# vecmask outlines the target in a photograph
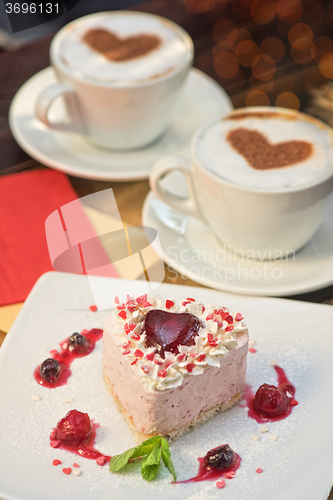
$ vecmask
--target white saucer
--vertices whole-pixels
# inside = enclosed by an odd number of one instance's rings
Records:
[[[202,72],[196,69],[192,69],[185,84],[182,98],[178,105],[170,127],[163,137],[148,147],[131,151],[120,152],[99,148],[77,134],[52,131],[46,128],[34,115],[34,111],[36,99],[43,89],[57,81],[53,69],[49,67],[36,74],[23,85],[13,99],[9,114],[9,124],[14,137],[20,146],[31,156],[45,165],[62,171],[72,175],[90,179],[124,181],[148,178],[153,163],[162,156],[169,154],[180,154],[188,157],[190,140],[196,129],[206,122],[214,120],[225,114],[233,107],[230,99],[223,89],[213,80]],[[60,121],[64,115],[63,102],[59,99],[50,111],[51,120]]]
[[[249,261],[232,253],[228,245],[223,246],[208,227],[198,220],[175,211],[160,201],[150,192],[145,200],[142,217],[144,226],[152,227],[157,230],[163,253],[162,258],[168,265],[178,273],[206,286],[234,293],[265,296],[289,296],[317,290],[333,284],[333,204],[324,222],[308,245],[294,255],[286,259],[275,261]],[[184,192],[184,182],[182,176],[174,172],[166,184],[169,190],[176,192],[178,196]]]

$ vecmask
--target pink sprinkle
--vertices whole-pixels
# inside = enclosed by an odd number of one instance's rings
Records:
[[[154,363],[157,365],[160,365],[160,367],[163,363],[160,361],[156,359],[154,359]]]
[[[169,309],[174,306],[174,302],[170,300],[166,300],[165,305],[166,308]]]
[[[98,458],[97,457],[96,463],[101,466],[104,466],[106,462],[106,457],[102,456]]]
[[[130,365],[135,365],[137,363],[138,359],[136,359],[130,363],[132,364]]]
[[[165,378],[167,375],[167,370],[159,370],[158,372],[158,376],[162,378]]]
[[[51,355],[55,355],[58,354],[58,351],[54,349],[49,351]]]
[[[140,336],[136,334],[132,334],[134,335],[131,335],[131,338],[135,340],[140,340]]]
[[[132,331],[133,331],[136,325],[133,323],[125,323],[124,328],[124,329],[126,333],[127,334],[128,334]]]
[[[206,318],[207,321],[213,319],[214,318],[214,314],[212,313],[210,313]]]
[[[263,469],[259,468],[257,468],[256,473],[262,473],[263,471]]]
[[[194,363],[190,363],[186,365],[187,370],[190,374],[192,372],[195,367],[195,364]]]
[[[64,468],[63,467],[62,472],[68,475],[69,474],[70,474],[72,469],[69,467],[68,468]]]
[[[117,306],[117,309],[120,310],[126,309],[126,307],[124,303],[122,304]]]
[[[291,406],[295,406],[298,405],[298,401],[296,401],[293,397],[290,401]]]
[[[183,307],[184,306],[185,306],[191,302],[189,301],[184,301],[181,303]]]
[[[55,439],[56,435],[56,429],[53,429],[52,433],[51,431],[50,439]]]
[[[125,349],[122,353],[122,355],[126,355],[130,353],[130,350],[129,349]]]
[[[234,326],[232,325],[230,325],[226,327],[225,330],[226,332],[230,332],[234,330]]]
[[[204,352],[203,354],[199,355],[197,359],[197,361],[201,362],[204,361],[205,357],[205,356]]]
[[[208,333],[207,336],[208,342],[212,342],[213,340],[213,335],[210,333]]]
[[[256,349],[253,347],[251,347],[247,350],[251,353],[256,353]]]
[[[228,324],[232,324],[233,322],[234,321],[232,316],[230,315],[229,315],[225,318],[225,322],[226,320]]]
[[[234,471],[228,471],[230,472],[225,472],[224,475],[225,478],[230,479],[234,478],[235,477],[235,473],[237,472]]]
[[[54,459],[53,462],[52,462],[54,466],[56,466],[62,463],[60,460],[56,459]]]
[[[155,352],[151,352],[153,353],[146,354],[146,359],[150,361],[153,361],[155,354]]]
[[[130,346],[130,341],[126,341],[126,342],[122,344],[122,346],[125,350],[126,349]]]
[[[144,356],[144,354],[141,350],[137,349],[136,350],[134,353],[135,357],[136,357],[140,358]]]
[[[60,442],[61,441],[51,439],[50,442],[51,447],[56,448],[59,446]]]
[[[226,484],[224,480],[222,480],[217,482],[216,481],[216,486],[221,489],[225,487]]]
[[[191,302],[195,302],[195,299],[193,298],[187,298],[185,299]]]
[[[182,361],[184,359],[185,355],[185,353],[181,353],[183,354],[179,354],[177,357],[178,361]]]
[[[120,317],[125,320],[126,318],[127,320],[127,315],[125,311],[123,310],[119,312],[118,315]]]
[[[73,467],[77,467],[76,468],[80,467],[80,465],[76,463],[73,463]]]
[[[149,307],[150,307],[153,305],[150,303],[146,300],[147,301],[144,301],[142,305],[144,308]]]
[[[119,298],[116,294],[114,301],[116,304],[119,304],[120,302]]]
[[[145,373],[149,373],[149,366],[145,365],[141,366],[141,368],[144,372]]]
[[[89,306],[89,308],[92,312],[96,312],[97,310],[97,306],[96,305],[93,305]]]
[[[244,318],[244,317],[241,313],[237,313],[235,316],[235,321],[238,321],[236,322],[243,320]]]
[[[143,304],[146,300],[147,302],[147,294],[145,294],[141,296],[136,299],[137,304]]]

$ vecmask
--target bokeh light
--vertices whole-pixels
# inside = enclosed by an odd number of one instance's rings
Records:
[[[315,55],[314,59],[318,62],[319,62],[321,58],[325,53],[329,52],[333,52],[333,41],[328,37],[322,36],[324,37],[319,37],[315,39],[313,43],[315,48]]]
[[[282,93],[278,95],[276,99],[275,104],[277,107],[283,107],[292,109],[299,110],[300,104],[298,97],[293,93],[291,92],[282,92]]]
[[[246,98],[246,106],[253,106],[270,105],[270,100],[268,96],[265,92],[258,90],[254,90],[248,94]]]
[[[251,35],[247,30],[243,29],[235,29],[231,31],[230,31],[228,35],[227,42],[230,48],[233,47],[237,46],[240,42],[247,40],[252,40],[252,36]]]
[[[263,41],[260,46],[260,50],[261,54],[270,56],[275,62],[280,62],[283,58],[285,54],[285,47],[283,42],[278,37],[272,36],[273,37],[268,37],[264,40]]]
[[[240,64],[246,67],[251,67],[253,60],[260,55],[259,47],[255,43],[250,40],[244,40],[238,44],[235,51],[236,56]]]
[[[269,80],[274,77],[276,70],[276,66],[274,60],[270,56],[264,55],[258,55],[253,61],[251,66],[254,77],[261,81],[265,81]]]
[[[315,47],[312,43],[309,47],[304,50],[297,50],[292,47],[291,50],[291,55],[294,60],[297,64],[304,65],[311,63],[314,59],[315,55]]]
[[[276,97],[277,96],[283,92],[290,91],[291,93],[294,89],[294,78],[290,75],[286,75],[276,81],[273,89],[273,93]]]
[[[249,84],[252,89],[255,90],[259,90],[264,92],[267,93],[271,92],[275,85],[274,79],[269,80],[265,82],[263,82],[258,80],[252,75],[249,80]]]
[[[250,8],[251,16],[253,20],[259,24],[267,24],[271,22],[274,18],[276,14],[276,4],[275,0],[252,0]]]
[[[218,42],[222,41],[226,41],[228,38],[229,33],[233,30],[237,29],[236,24],[232,21],[226,18],[220,18],[214,23],[213,28],[213,35],[216,41]]]
[[[284,23],[289,25],[294,23],[300,19],[302,14],[302,5],[300,0],[277,0],[276,9],[280,21]]]
[[[214,59],[214,68],[216,72],[219,76],[223,78],[228,79],[235,77],[239,69],[239,65],[237,59],[233,53],[227,52],[220,52]]]
[[[319,63],[319,69],[323,76],[330,79],[333,79],[333,52],[329,52],[322,56]]]
[[[289,31],[288,35],[288,39],[290,44],[293,49],[298,50],[306,50],[312,44],[313,38],[313,33],[311,28],[307,25],[303,23],[297,23],[292,26]]]

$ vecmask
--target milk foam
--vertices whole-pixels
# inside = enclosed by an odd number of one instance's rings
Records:
[[[157,18],[133,13],[104,13],[99,15],[87,16],[65,28],[59,45],[61,58],[64,64],[71,68],[76,74],[89,79],[117,82],[133,82],[153,78],[189,61],[189,52],[185,40],[170,26]],[[142,34],[149,34],[156,35],[162,40],[158,48],[140,57],[126,61],[114,62],[90,48],[82,39],[85,33],[92,29],[100,29],[100,28],[108,30],[121,38]]]
[[[329,143],[327,130],[321,128],[313,121],[288,117],[278,113],[276,117],[270,113],[269,117],[255,117],[254,115],[237,119],[228,119],[222,120],[205,129],[197,138],[195,146],[196,156],[203,166],[218,176],[233,184],[244,187],[272,190],[276,189],[291,188],[313,184],[333,173],[333,166],[329,160],[328,155],[331,148]],[[272,145],[282,142],[294,140],[306,141],[313,145],[312,153],[306,160],[287,166],[265,170],[258,170],[250,166],[244,156],[237,152],[231,145],[227,139],[229,131],[242,128],[259,132],[265,136]]]

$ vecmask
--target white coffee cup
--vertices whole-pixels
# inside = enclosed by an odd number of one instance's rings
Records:
[[[318,120],[305,114],[282,108],[264,107],[237,109],[222,121],[206,124],[195,133],[191,145],[191,163],[180,157],[166,157],[157,161],[152,170],[150,177],[150,185],[153,192],[158,198],[176,210],[197,218],[209,225],[219,240],[237,252],[241,252],[243,257],[263,260],[280,258],[301,248],[309,241],[322,223],[332,199],[333,185],[333,165],[332,165],[330,128]],[[261,126],[261,135],[265,130],[268,135],[273,128],[268,120],[281,120],[277,129],[287,142],[300,140],[303,148],[305,139],[310,143],[315,136],[310,154],[304,161],[280,168],[270,168],[267,177],[264,171],[252,172],[244,156],[224,142],[225,162],[229,162],[229,166],[236,165],[240,172],[247,172],[249,176],[238,176],[231,172],[232,181],[221,174],[213,164],[219,158],[220,165],[224,165],[223,155],[218,156],[219,140],[224,141],[219,127],[224,127],[225,138],[231,129],[237,129],[241,140],[247,133],[248,127],[255,131]],[[165,190],[161,185],[162,177],[175,170],[181,172],[187,181],[188,195],[187,199],[180,198]],[[214,152],[214,145],[218,146]]]
[[[36,116],[50,129],[65,132],[75,132],[84,135],[96,144],[107,148],[122,149],[130,149],[147,145],[163,134],[170,122],[173,112],[193,59],[193,43],[190,37],[180,26],[162,17],[145,13],[125,11],[113,11],[94,14],[80,18],[68,24],[58,32],[51,43],[50,52],[51,63],[60,82],[45,89],[38,98],[36,104]],[[145,32],[161,38],[160,48],[128,61],[111,61],[85,44],[79,36],[92,29],[103,29],[111,31],[114,24],[116,36],[123,40],[131,36],[140,35],[140,25]],[[65,101],[69,120],[62,123],[53,123],[48,119],[49,109],[60,95]],[[179,53],[173,49],[177,46]],[[116,31],[119,24],[120,32]]]

